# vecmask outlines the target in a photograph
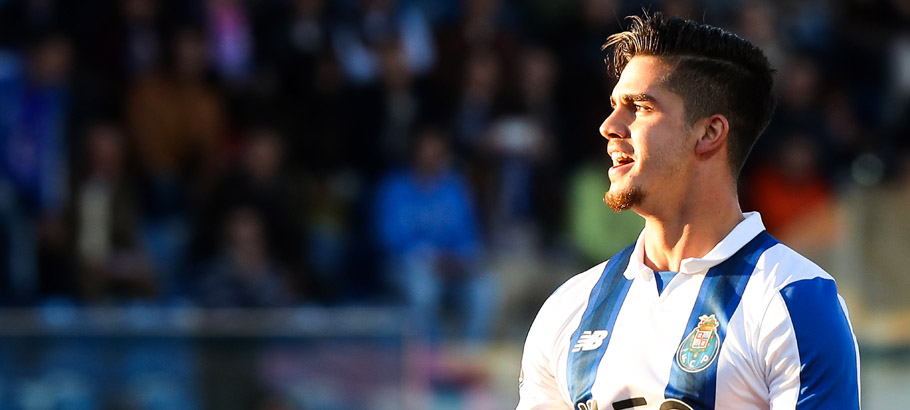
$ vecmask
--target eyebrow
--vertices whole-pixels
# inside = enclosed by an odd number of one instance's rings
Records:
[[[625,100],[638,101],[654,101],[655,99],[651,96],[647,94],[643,93],[638,93],[640,94],[626,94],[621,97]]]
[[[623,94],[619,96],[619,99],[625,103],[629,103],[633,101],[640,102],[646,101],[649,102],[654,102],[655,98],[649,94],[643,93],[636,94]],[[612,106],[615,107],[616,104],[614,99],[611,95],[610,101]]]

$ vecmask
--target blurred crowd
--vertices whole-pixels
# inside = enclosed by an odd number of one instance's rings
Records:
[[[153,304],[222,307],[401,304],[411,307],[428,335],[439,334],[439,317],[456,317],[462,337],[488,338],[503,290],[511,286],[490,261],[500,254],[527,258],[570,258],[579,271],[609,256],[635,238],[643,222],[632,213],[614,214],[600,203],[607,186],[605,144],[596,129],[608,113],[612,81],[606,75],[601,44],[608,35],[624,28],[623,16],[642,12],[641,3],[621,0],[525,1],[493,0],[0,0],[0,303],[4,306]],[[777,69],[778,111],[743,173],[740,190],[745,210],[759,209],[769,230],[796,248],[829,247],[838,225],[830,223],[837,195],[849,185],[873,186],[910,183],[910,2],[903,0],[779,1],[663,0],[643,6],[727,28],[763,47]]]

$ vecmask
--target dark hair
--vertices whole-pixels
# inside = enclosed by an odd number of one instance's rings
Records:
[[[753,145],[770,121],[775,105],[773,90],[773,69],[761,49],[737,35],[716,27],[674,17],[666,19],[660,12],[649,16],[646,12],[643,16],[629,16],[631,24],[628,30],[609,36],[602,49],[610,51],[605,60],[612,75],[618,78],[632,57],[642,55],[658,57],[670,66],[670,73],[662,80],[669,90],[683,97],[686,122],[691,125],[697,120],[715,114],[723,114],[731,124],[728,142],[728,156],[733,175],[737,177]]]

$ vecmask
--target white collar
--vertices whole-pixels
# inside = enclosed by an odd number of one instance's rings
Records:
[[[696,274],[707,270],[719,264],[729,258],[765,229],[759,212],[747,212],[743,214],[745,219],[736,225],[730,233],[717,244],[705,256],[698,258],[686,258],[680,262],[679,272],[686,274]],[[652,270],[644,264],[644,230],[642,230],[631,255],[629,264],[624,273],[627,279],[632,280],[637,275],[646,274],[653,274]]]

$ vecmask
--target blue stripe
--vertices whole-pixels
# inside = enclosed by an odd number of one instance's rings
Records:
[[[600,278],[592,290],[589,299],[588,304],[578,327],[573,334],[570,341],[570,352],[568,356],[567,378],[570,394],[576,406],[592,398],[591,390],[593,386],[597,370],[609,343],[618,314],[632,282],[623,276],[628,264],[635,245],[634,243],[608,261]],[[604,329],[608,332],[601,345],[596,350],[571,352],[584,331],[595,331]]]
[[[856,353],[856,347],[851,329],[838,297],[834,281],[822,278],[792,282],[780,291],[788,310],[796,338],[801,365],[800,370],[800,388],[796,409],[801,410],[824,409],[859,409],[860,405]]]
[[[719,357],[730,318],[739,306],[744,289],[754,271],[758,259],[766,250],[779,242],[768,233],[763,231],[727,260],[709,270],[704,279],[684,333],[680,339],[680,345],[697,326],[701,316],[714,314],[718,325],[716,333]],[[703,370],[691,373],[684,371],[677,362],[675,351],[669,381],[665,391],[665,398],[674,398],[684,402],[697,410],[707,410],[714,409],[715,405],[717,359]]]
[[[678,272],[668,271],[659,271],[661,272],[656,272],[654,277],[657,285],[659,295],[662,293],[668,283],[676,276]]]

